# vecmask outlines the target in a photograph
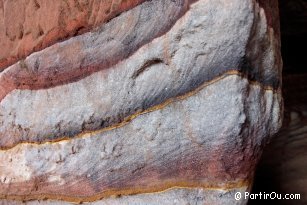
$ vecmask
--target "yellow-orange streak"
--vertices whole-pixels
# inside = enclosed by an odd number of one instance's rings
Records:
[[[38,145],[51,144],[65,141],[69,141],[74,139],[87,137],[116,129],[122,127],[126,125],[134,119],[139,116],[151,112],[162,109],[163,108],[174,102],[186,99],[196,94],[201,90],[206,87],[223,79],[229,76],[235,75],[243,77],[248,80],[251,85],[256,85],[261,86],[263,90],[270,90],[274,92],[274,93],[279,92],[280,92],[280,89],[275,90],[272,86],[265,86],[260,83],[257,81],[252,81],[245,77],[244,76],[240,71],[236,70],[229,70],[221,75],[216,77],[212,80],[206,82],[201,85],[195,89],[182,95],[174,97],[168,99],[164,102],[160,104],[151,107],[145,110],[141,110],[129,116],[125,117],[123,121],[115,124],[111,126],[100,129],[93,131],[85,131],[78,134],[73,137],[70,137],[66,136],[52,140],[39,142],[21,142],[17,144],[10,147],[5,147],[1,149],[0,150],[8,150],[13,148],[19,146],[27,144],[32,145]]]
[[[246,188],[250,188],[252,180],[241,180],[243,181],[231,182],[226,183],[219,185],[215,185],[206,183],[196,182],[186,182],[182,181],[174,182],[166,182],[162,185],[150,187],[140,187],[117,189],[110,189],[97,194],[92,196],[81,197],[75,196],[56,195],[48,194],[42,194],[22,196],[14,195],[0,195],[0,199],[13,200],[21,201],[42,200],[57,200],[76,203],[91,202],[97,201],[108,197],[124,195],[145,194],[161,193],[176,189],[195,189],[214,190],[218,190],[229,191],[233,189]]]

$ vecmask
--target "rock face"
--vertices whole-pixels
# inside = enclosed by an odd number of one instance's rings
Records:
[[[145,1],[143,0],[69,0],[55,0],[51,1],[37,0],[0,0],[0,16],[3,16],[0,20],[0,40],[1,44],[0,57],[0,70],[1,70],[17,61],[26,57],[34,51],[40,50],[61,40],[84,32],[96,27],[102,23],[111,19],[122,12],[131,8]]]
[[[307,47],[307,0],[280,0],[279,3],[281,20],[282,53],[284,65],[283,68],[283,78],[284,114],[283,124],[281,129],[272,139],[270,143],[265,149],[257,170],[254,187],[255,193],[264,192],[269,193],[273,191],[283,194],[293,193],[300,194],[300,200],[277,200],[274,204],[290,205],[294,204],[301,205],[307,204],[307,163],[306,165],[307,156],[307,85],[306,81],[307,77],[307,62],[305,56],[301,51]],[[251,204],[263,204],[263,200],[259,201],[253,200]],[[268,201],[268,205],[273,203]]]
[[[249,191],[255,167],[263,147],[270,137],[277,132],[281,124],[282,101],[280,88],[281,82],[281,65],[277,1],[230,0],[119,1],[85,2],[74,1],[75,8],[67,1],[56,1],[55,5],[66,5],[72,11],[64,21],[66,25],[74,25],[58,32],[62,25],[51,22],[47,29],[56,28],[51,40],[45,32],[41,35],[42,45],[38,40],[28,41],[25,36],[13,38],[3,37],[4,44],[29,45],[29,49],[24,52],[5,50],[3,65],[8,66],[0,74],[0,197],[3,204],[18,204],[22,203],[37,204],[65,204],[71,202],[89,202],[103,204],[246,204],[247,199],[235,200],[235,192]],[[46,5],[38,8],[37,12],[26,13],[38,30],[41,19],[32,16],[45,14],[51,8]],[[3,12],[7,14],[10,3],[14,7],[29,8],[30,2],[3,2]],[[76,36],[80,21],[86,32]],[[112,4],[111,14],[100,13]],[[11,36],[18,36],[14,23]],[[51,12],[62,13],[60,6]],[[75,36],[57,43],[63,37]],[[4,16],[1,22],[7,22],[9,17]],[[28,57],[13,64],[17,59]],[[96,12],[96,3],[101,6]],[[43,199],[59,201],[38,201]],[[96,20],[89,20],[92,15]]]

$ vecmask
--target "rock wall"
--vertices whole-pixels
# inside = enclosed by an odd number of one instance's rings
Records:
[[[3,49],[3,70],[0,74],[0,184],[1,204],[60,204],[75,202],[92,202],[96,204],[228,204],[245,204],[247,200],[243,199],[236,201],[233,195],[238,191],[242,192],[250,189],[256,164],[267,141],[280,128],[282,115],[281,78],[281,64],[277,1],[230,0],[115,1],[54,1],[55,9],[42,2],[4,1],[1,8],[5,14],[0,25],[7,37],[1,37],[3,44],[13,48],[28,45],[26,50]],[[20,35],[18,28],[26,30],[31,28],[40,29],[42,19],[36,16],[48,15],[49,8],[52,20],[61,18],[42,29],[40,40],[28,40],[34,31],[27,35]],[[10,8],[21,8],[26,12],[20,16],[9,14]],[[19,19],[29,19],[30,24],[19,24]],[[11,25],[6,22],[13,17],[17,20]],[[38,10],[31,13],[33,4]],[[54,31],[50,38],[48,29]],[[11,31],[11,38],[6,35]]]
[[[0,58],[0,70],[30,55],[32,52],[41,50],[57,42],[76,35],[89,31],[114,17],[124,11],[134,7],[140,3],[144,2],[144,0],[87,0],[55,0],[51,1],[39,0],[0,0],[0,39],[1,43]]]
[[[283,65],[283,84],[284,110],[284,116],[282,128],[272,139],[270,143],[265,149],[262,157],[257,168],[254,186],[254,193],[264,192],[268,193],[275,192],[283,194],[300,194],[300,200],[274,200],[274,204],[291,205],[295,204],[302,205],[307,204],[307,166],[306,162],[307,158],[307,85],[306,81],[307,77],[307,62],[303,51],[307,46],[307,0],[280,0],[279,3],[280,8],[281,34]],[[250,204],[263,204],[263,200],[252,200]],[[271,199],[266,203],[272,204]]]

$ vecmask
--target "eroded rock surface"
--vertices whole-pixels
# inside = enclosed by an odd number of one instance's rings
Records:
[[[0,195],[3,204],[21,203],[13,200],[31,201],[35,204],[46,203],[89,202],[101,204],[226,204],[245,204],[247,200],[234,200],[235,191],[249,191],[257,161],[268,138],[278,131],[281,124],[282,101],[280,89],[281,64],[277,5],[276,1],[234,0],[230,2],[226,0],[182,0],[168,1],[157,0],[140,2],[122,1],[119,11],[134,7],[104,23],[92,30],[31,54],[25,59],[5,68],[0,74],[0,163]],[[119,198],[108,198],[113,195],[123,195]],[[60,201],[34,201],[43,199]]]
[[[67,38],[82,33],[98,26],[111,19],[115,16],[145,1],[145,0],[64,0],[54,0],[50,1],[40,0],[0,0],[0,40],[1,44],[0,57],[0,70],[1,70],[32,53],[33,51],[37,51],[45,48],[50,45]]]

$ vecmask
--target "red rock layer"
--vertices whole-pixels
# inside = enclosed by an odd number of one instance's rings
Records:
[[[52,198],[73,201],[93,201],[105,196],[158,191],[174,187],[232,188],[247,185],[251,180],[252,174],[259,157],[264,139],[278,127],[279,108],[275,91],[265,89],[262,84],[248,87],[250,83],[242,77],[226,79],[220,84],[203,95],[186,94],[186,99],[179,97],[178,99],[187,100],[186,104],[175,103],[156,112],[145,113],[125,126],[113,129],[108,133],[87,133],[89,138],[74,138],[69,140],[36,145],[24,144],[8,150],[1,150],[2,160],[8,169],[1,170],[0,198],[29,200],[43,198]],[[11,66],[0,74],[0,101],[13,89],[40,89],[72,82],[99,70],[105,69],[126,58],[142,46],[168,31],[188,8],[189,0],[178,0],[172,5],[161,0],[161,5],[151,0],[139,6],[152,2],[158,7],[150,7],[145,14],[147,19],[138,20],[142,13],[130,10],[133,14],[127,18],[127,24],[122,25],[120,21],[115,22],[111,21],[99,32],[77,37],[55,45],[33,55]],[[157,139],[140,141],[147,135],[143,133],[143,125],[151,126],[154,120],[161,122],[158,127],[162,127],[161,132],[151,133],[156,127],[144,128],[151,135]],[[130,78],[137,76],[150,64],[168,64],[163,59],[156,58],[147,60]],[[203,76],[203,81],[211,80],[231,68],[228,63],[222,70],[216,69]],[[208,27],[190,20],[199,30],[185,30],[189,33],[196,33]],[[59,158],[52,162],[46,154],[58,154]],[[203,10],[196,10],[191,15],[197,18],[203,14]],[[216,127],[221,133],[211,132],[216,125],[222,126],[222,120],[228,126]],[[157,15],[154,10],[163,6],[168,5]],[[123,96],[119,95],[112,99],[114,104]],[[22,35],[11,37],[12,41],[24,36],[24,31]],[[112,150],[109,155],[102,153],[103,149]],[[189,73],[196,69],[198,64],[193,64]],[[20,169],[26,170],[17,180]],[[227,0],[224,0],[223,8],[227,11]],[[200,1],[200,6],[212,2]],[[260,127],[269,127],[268,130],[256,129]],[[142,26],[141,21],[146,21],[147,26]],[[242,68],[238,66],[236,72],[240,73]],[[148,95],[142,95],[145,103]],[[185,67],[187,62],[178,61]],[[11,174],[12,170],[18,170],[15,175]],[[205,118],[209,121],[195,122]],[[227,114],[218,116],[219,111]],[[115,77],[113,82],[121,82]],[[195,60],[186,55],[189,61]],[[235,60],[229,55],[231,63]],[[167,85],[166,90],[175,83]],[[75,111],[77,117],[81,112]],[[196,77],[193,82],[198,83]],[[58,178],[51,178],[52,174]],[[63,109],[63,114],[68,110]],[[221,64],[217,60],[216,65]],[[18,166],[14,165],[17,160]]]
[[[63,39],[80,34],[107,21],[122,12],[132,8],[146,0],[101,0],[97,1],[91,0],[55,0],[51,1],[37,0],[13,0],[0,0],[0,42],[1,47],[0,54],[0,71],[12,64],[34,52],[45,48]]]
[[[142,193],[156,192],[168,189],[174,187],[220,189],[230,189],[249,185],[255,164],[259,157],[252,148],[252,140],[248,140],[245,151],[236,150],[236,153],[226,144],[209,151],[209,146],[195,146],[191,147],[191,151],[187,151],[178,159],[171,159],[167,156],[157,164],[154,156],[148,159],[147,164],[153,165],[136,166],[137,162],[131,163],[128,167],[117,170],[99,170],[99,172],[85,175],[75,175],[75,173],[69,173],[71,179],[68,183],[48,182],[49,175],[40,175],[28,181],[21,183],[0,184],[0,189],[5,191],[0,193],[0,198],[23,200],[52,199],[62,200],[75,202],[94,201],[104,197],[109,197],[113,195],[124,195]],[[65,172],[62,176],[66,179]],[[3,195],[3,193],[8,193],[8,195]],[[81,167],[86,165],[80,164]]]
[[[154,12],[150,14],[151,22],[147,25],[140,25],[141,18],[140,16],[141,8],[137,11],[132,12],[125,24],[121,24],[121,20],[115,19],[115,23],[111,22],[111,26],[107,28],[102,32],[98,32],[94,34],[87,34],[86,37],[78,39],[71,39],[71,41],[55,45],[36,54],[11,66],[0,74],[0,101],[10,92],[15,89],[42,89],[76,81],[89,75],[94,72],[108,68],[114,65],[120,61],[127,58],[143,45],[160,36],[169,30],[176,22],[188,9],[188,5],[194,1],[180,0],[175,3],[165,4],[164,13]],[[156,15],[160,15],[160,18],[163,18],[163,22],[158,21],[158,18],[154,19]]]

